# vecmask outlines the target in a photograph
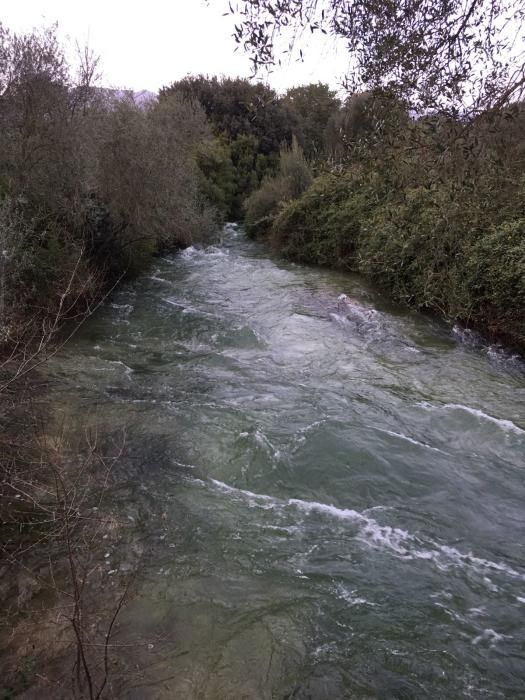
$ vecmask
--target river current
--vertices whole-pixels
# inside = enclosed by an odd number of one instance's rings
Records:
[[[105,551],[108,581],[127,575],[132,551],[140,562],[130,599],[120,617],[115,639],[133,644],[144,674],[121,692],[124,698],[235,699],[239,698],[400,699],[525,698],[525,374],[520,360],[457,329],[395,306],[360,277],[273,260],[264,246],[248,241],[236,226],[226,226],[222,246],[190,249],[157,261],[150,273],[120,289],[49,366],[50,398],[72,426],[97,425],[108,442],[125,433],[125,448],[105,500],[129,523],[129,535]],[[352,303],[337,301],[344,292]]]

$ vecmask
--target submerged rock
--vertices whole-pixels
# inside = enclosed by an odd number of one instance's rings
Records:
[[[338,298],[338,312],[343,314],[351,320],[359,322],[372,322],[377,320],[378,312],[374,309],[368,308],[356,301],[351,299],[345,294],[341,294]]]

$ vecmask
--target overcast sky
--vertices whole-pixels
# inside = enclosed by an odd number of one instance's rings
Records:
[[[153,91],[189,73],[223,74],[230,76],[250,76],[250,62],[242,52],[234,53],[235,43],[232,37],[233,20],[221,15],[227,7],[226,0],[211,0],[209,6],[202,0],[84,0],[2,0],[1,19],[5,26],[17,32],[28,31],[33,28],[58,22],[60,36],[69,46],[72,53],[76,41],[89,44],[101,58],[104,85],[138,90],[145,89]],[[303,63],[289,62],[264,79],[279,91],[295,85],[318,81],[327,82],[337,89],[348,63],[344,47],[337,50],[332,40],[320,35],[309,40]]]

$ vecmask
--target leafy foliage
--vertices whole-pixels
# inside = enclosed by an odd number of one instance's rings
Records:
[[[218,160],[218,145],[205,147],[198,161],[204,178],[210,181],[204,188],[218,204],[223,216],[235,221],[243,217],[243,201],[258,187],[265,176],[274,172],[278,164],[280,150],[283,145],[291,144],[293,120],[287,106],[272,89],[262,83],[252,83],[245,79],[236,79],[201,76],[187,76],[160,91],[160,103],[174,94],[186,102],[200,106],[208,119],[222,152],[222,158]],[[215,153],[215,159],[204,158],[205,151]]]
[[[196,153],[200,143],[212,138],[203,110],[174,96],[141,108],[128,96],[114,95],[93,86],[96,62],[86,50],[77,78],[72,77],[53,28],[21,36],[11,33],[0,24],[0,210],[1,278],[3,305],[2,340],[18,343],[17,332],[31,335],[31,319],[37,324],[60,309],[60,314],[71,317],[100,293],[107,282],[143,269],[153,255],[165,247],[184,245],[209,235],[216,227],[216,216],[202,193]],[[25,307],[13,303],[14,298],[25,303]]]
[[[337,97],[335,91],[331,90],[328,85],[320,83],[289,88],[282,99],[291,116],[294,127],[294,134],[306,157],[310,161],[321,159],[325,156],[325,144],[327,130],[331,121],[339,111],[340,101]]]
[[[290,149],[281,150],[279,171],[277,175],[265,179],[260,188],[253,193],[246,201],[246,208],[245,227],[249,235],[255,237],[266,233],[270,228],[282,202],[288,201],[298,197],[307,190],[312,181],[312,174],[301,149],[295,138]]]
[[[522,104],[480,115],[471,123],[430,114],[421,119],[410,119],[403,105],[391,97],[367,94],[351,98],[341,109],[339,130],[335,131],[325,169],[301,196],[266,184],[248,201],[248,215],[256,203],[264,212],[257,233],[266,232],[276,250],[297,261],[345,268],[363,272],[383,286],[397,300],[464,322],[525,348],[525,285],[523,184],[525,123]]]
[[[216,135],[226,135],[230,141],[234,141],[241,136],[250,136],[256,138],[261,153],[267,155],[279,151],[282,144],[291,142],[291,127],[289,115],[285,105],[278,97],[275,91],[261,82],[253,83],[245,79],[220,78],[200,75],[187,77],[159,91],[161,100],[172,94],[179,94],[187,101],[198,102],[213,126]]]
[[[339,109],[340,103],[334,92],[322,83],[292,88],[282,97],[262,82],[253,83],[248,80],[200,76],[187,77],[160,91],[161,102],[173,95],[177,95],[187,102],[200,105],[211,125],[216,141],[201,148],[198,161],[204,178],[204,187],[225,217],[235,220],[243,218],[245,200],[266,180],[277,173],[281,149],[291,147],[294,137],[309,160],[322,160],[325,152],[325,132],[330,122]]]
[[[446,111],[454,116],[464,112],[466,108],[476,113],[504,106],[508,101],[519,99],[525,85],[523,58],[523,45],[517,45],[515,35],[523,21],[525,11],[520,0],[388,0],[384,2],[373,0],[245,0],[228,8],[236,17],[234,38],[249,54],[256,72],[260,66],[272,66],[278,58],[278,36],[289,40],[288,51],[296,49],[302,59],[301,34],[304,30],[327,33],[345,42],[355,70],[351,80],[352,90],[387,88],[409,102],[421,114],[429,109]]]

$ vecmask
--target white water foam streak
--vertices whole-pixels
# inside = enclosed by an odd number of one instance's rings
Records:
[[[440,449],[432,446],[425,443],[420,442],[402,433],[399,433],[385,429],[377,428],[373,428],[376,430],[397,438],[401,439],[410,443],[417,446],[444,454],[447,454]]]
[[[487,577],[487,573],[503,575],[525,581],[525,574],[519,572],[505,563],[492,561],[475,555],[471,552],[463,553],[451,546],[439,543],[429,538],[424,539],[403,529],[381,524],[364,512],[346,508],[339,508],[331,504],[303,500],[295,498],[286,500],[233,487],[212,478],[210,483],[223,492],[233,494],[247,500],[249,506],[284,513],[291,509],[297,510],[306,515],[318,514],[339,520],[355,523],[359,526],[354,538],[371,548],[389,551],[405,560],[425,560],[431,562],[441,571],[447,571],[453,568],[469,570],[482,578],[494,591],[498,590]]]
[[[448,403],[438,406],[425,402],[421,402],[419,405],[427,410],[442,410],[446,409],[459,410],[466,412],[478,418],[492,423],[496,425],[506,432],[513,432],[521,435],[525,435],[525,430],[510,420],[506,419],[501,419],[488,414],[481,410],[461,404],[453,403]]]
[[[518,434],[525,434],[525,430],[516,425],[515,423],[510,420],[494,417],[486,413],[479,409],[475,409],[461,404],[445,404],[443,408],[448,408],[465,411],[479,418],[493,423],[497,425],[505,431],[514,432]]]

